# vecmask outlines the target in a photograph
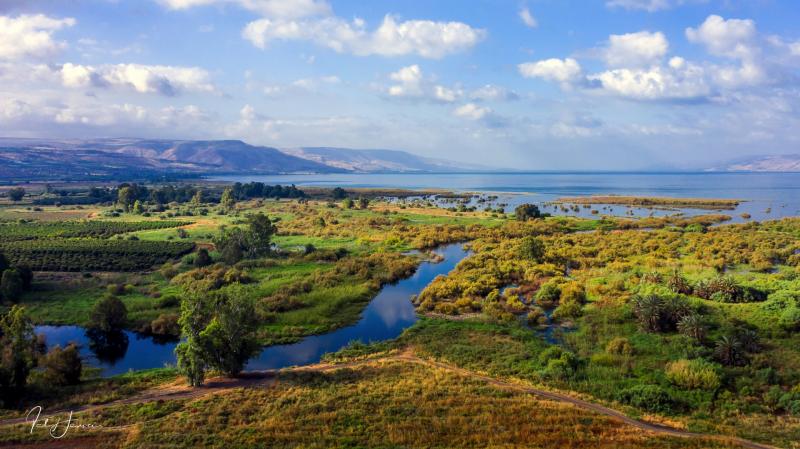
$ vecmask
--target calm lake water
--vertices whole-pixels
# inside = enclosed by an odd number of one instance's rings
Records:
[[[443,189],[461,192],[475,192],[499,194],[499,202],[507,203],[511,208],[522,203],[545,203],[563,197],[612,194],[622,195],[736,199],[745,200],[736,210],[723,212],[732,216],[734,222],[744,221],[739,215],[747,213],[757,220],[779,218],[789,216],[800,216],[800,173],[566,173],[541,172],[537,173],[406,174],[334,174],[312,175],[238,176],[223,176],[210,179],[243,182],[258,181],[270,184],[295,184],[299,186],[311,186],[367,188]],[[624,216],[629,209],[621,206],[609,206],[605,208],[597,207],[602,214]],[[676,210],[667,211],[631,208],[636,216],[674,214]],[[563,215],[591,216],[589,209],[566,213],[547,208],[547,212]],[[679,211],[690,216],[710,212],[696,209],[683,209]]]
[[[445,258],[440,263],[422,262],[413,275],[396,283],[384,286],[368,305],[357,323],[326,334],[308,337],[294,344],[270,346],[264,349],[260,355],[251,360],[247,366],[249,370],[280,368],[319,362],[323,354],[336,351],[346,346],[350,341],[375,342],[395,338],[418,319],[411,301],[411,296],[419,293],[437,276],[449,273],[468,253],[460,244],[441,246],[435,251]],[[134,370],[164,367],[175,362],[174,350],[177,341],[165,342],[127,331],[111,336],[94,334],[79,326],[36,326],[36,332],[46,335],[48,347],[56,345],[64,346],[72,342],[79,343],[86,364],[101,368],[105,377]]]

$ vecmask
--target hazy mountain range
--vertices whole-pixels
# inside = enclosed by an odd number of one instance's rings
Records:
[[[254,146],[238,140],[183,140],[120,138],[96,139],[38,139],[0,138],[0,180],[48,180],[131,179],[226,174],[343,173],[426,173],[488,171],[493,169],[465,163],[422,157],[404,151],[376,149],[361,150],[329,147],[276,148],[263,146]],[[709,171],[761,171],[765,172],[800,171],[800,154],[775,156],[755,156],[736,160],[705,169]]]
[[[82,140],[0,138],[0,179],[24,180],[29,179],[111,179],[185,175],[234,173],[251,174],[368,172],[425,172],[478,170],[480,167],[442,160],[420,157],[404,151],[388,150],[357,150],[341,148],[298,148],[281,150],[264,146],[254,146],[238,140],[221,140],[209,141],[118,138]]]
[[[422,157],[404,151],[377,149],[354,150],[353,149],[328,147],[305,147],[284,149],[280,150],[294,156],[349,171],[364,172],[442,172],[465,171],[486,171],[486,167],[440,159]]]
[[[776,155],[754,156],[747,157],[734,160],[713,168],[709,171],[744,171],[767,172],[800,172],[800,154],[789,154],[787,155]]]

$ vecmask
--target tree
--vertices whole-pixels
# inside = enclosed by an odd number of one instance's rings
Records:
[[[125,305],[120,299],[115,296],[108,296],[96,304],[91,314],[90,319],[92,328],[107,333],[121,330],[127,322],[127,309]]]
[[[343,189],[340,187],[335,187],[331,192],[333,198],[339,200],[339,199],[343,199],[347,197],[347,192]]]
[[[198,189],[194,195],[191,200],[191,204],[194,206],[199,206],[203,203],[204,197],[203,191],[202,189]]]
[[[268,217],[262,213],[247,216],[245,228],[238,227],[230,229],[223,229],[219,236],[214,240],[215,245],[220,251],[225,262],[231,264],[235,263],[242,258],[255,258],[269,255],[271,251],[271,239],[277,229]]]
[[[24,197],[25,193],[26,193],[24,188],[20,187],[15,187],[17,188],[13,188],[8,191],[8,195],[11,200],[15,202],[17,202],[21,201]]]
[[[256,331],[258,327],[258,320],[253,301],[242,295],[220,295],[217,299],[215,308],[216,314],[200,335],[206,350],[205,355],[210,366],[221,371],[230,376],[237,376],[243,369],[247,361],[252,357],[258,354],[261,348],[256,337]]]
[[[181,314],[179,320],[183,340],[177,346],[175,350],[178,368],[187,378],[190,386],[199,386],[203,383],[208,366],[203,345],[203,340],[200,335],[204,328],[209,315],[209,311],[203,298],[195,295],[182,299],[181,306]]]
[[[537,205],[531,204],[523,204],[515,207],[515,216],[517,220],[522,221],[526,221],[532,219],[538,219],[543,217]]]
[[[130,186],[124,186],[118,189],[117,202],[126,212],[130,211],[130,210],[136,199],[134,189]]]
[[[236,201],[232,187],[226,187],[222,193],[220,201],[220,204],[224,210],[228,211],[233,210],[236,204]]]
[[[48,382],[57,385],[75,385],[79,383],[82,371],[82,362],[78,348],[74,343],[62,348],[57,345],[52,349],[42,358],[41,365],[44,369],[44,375]]]
[[[539,239],[532,236],[523,237],[520,247],[520,257],[537,262],[541,262],[544,256],[545,250],[543,242]]]
[[[210,369],[217,369],[230,376],[235,376],[241,373],[247,361],[261,350],[257,337],[258,320],[253,301],[243,295],[237,294],[219,293],[211,297],[196,296],[184,298],[181,307],[181,316],[179,320],[181,327],[183,340],[176,349],[179,370],[186,375],[190,385],[197,386],[202,385],[206,372]]]
[[[0,391],[4,393],[0,395],[4,402],[12,397],[12,390],[19,390],[25,387],[29,373],[35,367],[37,340],[34,333],[34,328],[23,307],[14,305],[5,315],[0,318]]]
[[[716,343],[714,350],[714,356],[721,364],[729,366],[742,365],[746,363],[746,355],[742,344],[736,336],[726,336],[721,337]]]
[[[348,198],[345,198],[343,202],[343,207],[347,209],[351,209],[354,207],[354,203],[352,199]]]
[[[667,287],[672,291],[677,294],[683,294],[688,295],[692,293],[692,286],[681,273],[676,267],[671,274],[667,281]]]
[[[251,258],[268,255],[271,250],[271,239],[277,230],[267,215],[261,213],[248,216],[247,221],[248,230],[247,237],[248,248],[246,248],[245,254]]]
[[[141,201],[139,200],[135,200],[135,201],[132,208],[132,212],[135,214],[141,214],[144,212],[144,208]]]
[[[197,253],[194,259],[193,265],[198,268],[207,266],[211,264],[212,260],[207,249],[201,247],[197,252]]]
[[[360,197],[358,200],[359,208],[363,210],[368,209],[369,203],[369,199],[364,197]]]
[[[225,263],[229,265],[233,265],[240,261],[244,256],[243,250],[239,244],[226,244],[222,249],[220,254],[222,259]]]
[[[4,300],[12,302],[17,302],[19,299],[24,289],[24,282],[22,277],[16,269],[8,269],[3,272],[0,281],[0,294]]]

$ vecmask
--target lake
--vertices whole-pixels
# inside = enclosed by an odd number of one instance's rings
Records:
[[[350,341],[376,342],[395,338],[419,319],[410,298],[419,293],[437,276],[449,273],[468,253],[459,243],[440,247],[434,251],[443,256],[443,260],[437,263],[423,261],[412,276],[392,284],[385,285],[366,307],[357,323],[326,334],[307,337],[296,343],[266,347],[260,354],[249,362],[246,369],[250,370],[271,369],[319,362],[323,354],[344,348]],[[64,346],[72,342],[79,344],[82,357],[87,365],[101,368],[104,377],[131,371],[175,365],[174,349],[178,341],[160,341],[151,337],[126,331],[110,335],[93,332],[79,326],[52,326],[42,325],[35,328],[36,333],[45,335],[48,347],[59,345]]]
[[[208,179],[238,182],[258,181],[270,184],[356,188],[444,189],[461,192],[497,193],[499,202],[507,203],[511,208],[522,203],[546,203],[561,197],[613,194],[621,195],[735,199],[746,200],[735,210],[722,212],[732,216],[734,222],[746,221],[739,216],[745,212],[758,220],[800,215],[800,173],[628,173],[548,172],[527,173],[455,173],[433,174],[326,174],[257,176],[235,175],[214,177]],[[618,206],[609,206],[601,213],[622,216],[630,210],[637,216],[674,214],[676,210],[656,210]],[[590,210],[581,208],[578,212],[562,212],[549,208],[547,212],[563,215],[592,216]],[[714,212],[695,209],[679,209],[686,215],[695,215]]]

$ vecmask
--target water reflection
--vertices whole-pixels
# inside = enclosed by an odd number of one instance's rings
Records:
[[[124,332],[120,331],[105,332],[94,329],[90,329],[85,332],[86,337],[89,341],[89,348],[92,352],[98,361],[104,364],[114,365],[119,360],[123,358],[127,352],[129,344],[129,338]]]

